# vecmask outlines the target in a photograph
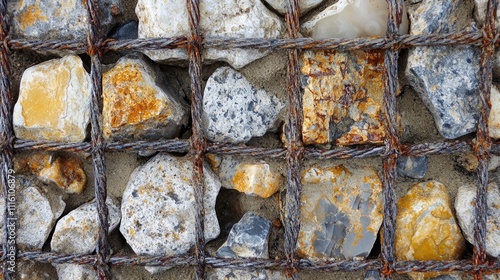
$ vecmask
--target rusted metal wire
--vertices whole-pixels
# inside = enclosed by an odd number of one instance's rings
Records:
[[[7,0],[0,0],[0,126],[1,180],[4,199],[7,199],[8,173],[12,167],[14,152],[34,150],[79,152],[91,155],[94,163],[94,188],[98,212],[99,237],[95,255],[66,255],[42,252],[18,252],[17,259],[49,263],[93,264],[101,279],[110,279],[110,266],[160,266],[168,268],[182,266],[196,267],[196,278],[205,279],[207,268],[273,269],[286,271],[290,278],[297,279],[299,270],[344,271],[380,270],[387,279],[393,274],[433,271],[461,271],[474,274],[475,279],[481,279],[484,272],[500,271],[500,260],[487,260],[485,250],[486,218],[488,171],[488,158],[490,154],[500,155],[500,144],[492,142],[488,132],[489,101],[492,79],[492,64],[495,47],[500,41],[495,29],[497,0],[488,0],[486,23],[482,29],[470,28],[456,33],[421,35],[397,35],[402,15],[402,0],[387,0],[390,12],[387,36],[370,38],[314,40],[300,37],[300,12],[298,0],[288,0],[285,18],[287,37],[282,39],[204,37],[199,27],[200,21],[199,0],[186,0],[189,18],[190,33],[182,37],[139,39],[118,41],[104,38],[100,32],[97,0],[86,0],[89,16],[89,31],[87,39],[64,41],[33,41],[10,38],[7,17]],[[193,163],[193,181],[195,193],[196,237],[195,254],[175,257],[123,255],[111,255],[108,234],[108,214],[106,204],[105,152],[132,152],[155,151],[188,153]],[[474,252],[472,259],[451,261],[398,261],[394,255],[395,218],[396,160],[400,156],[456,154],[474,152],[479,160]],[[383,161],[384,204],[383,239],[379,258],[366,260],[314,260],[302,259],[298,256],[296,247],[300,226],[301,164],[304,159],[323,160],[378,157]],[[205,190],[203,170],[203,163],[206,153],[262,158],[273,158],[286,161],[287,171],[284,256],[276,259],[226,259],[211,257],[205,251],[203,196]],[[285,126],[286,146],[282,148],[266,148],[206,142],[201,125],[203,92],[201,83],[202,53],[205,48],[245,48],[288,51],[287,92],[290,107]],[[383,104],[384,108],[385,146],[368,145],[327,149],[320,147],[303,147],[301,133],[302,113],[299,60],[301,51],[307,49],[334,49],[339,50],[384,49],[386,73],[384,77],[385,94]],[[99,123],[101,116],[102,75],[101,56],[109,51],[153,50],[183,48],[188,51],[191,94],[192,137],[188,140],[179,139],[155,141],[139,141],[127,143],[107,142],[103,140]],[[441,45],[470,45],[482,48],[481,62],[480,115],[475,142],[454,141],[414,144],[401,143],[398,135],[396,115],[396,97],[399,51],[406,48]],[[12,128],[12,116],[13,98],[11,94],[10,52],[23,50],[41,51],[56,50],[70,50],[88,54],[91,58],[92,96],[91,111],[91,142],[77,143],[61,143],[15,139]],[[4,231],[1,256],[5,279],[14,279],[14,275],[7,271],[7,231]],[[8,221],[7,208],[5,208],[4,226]]]

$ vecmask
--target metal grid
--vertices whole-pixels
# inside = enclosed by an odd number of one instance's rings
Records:
[[[487,259],[485,251],[486,217],[486,200],[488,177],[488,158],[490,153],[500,154],[500,144],[492,143],[488,133],[489,99],[492,80],[492,64],[495,47],[500,42],[495,30],[497,0],[488,0],[486,22],[481,30],[465,30],[452,34],[428,35],[396,35],[402,15],[402,0],[387,0],[390,13],[386,38],[374,38],[312,40],[308,38],[299,38],[299,0],[288,0],[288,8],[285,18],[289,39],[266,39],[216,38],[204,37],[199,30],[200,15],[199,0],[186,0],[189,16],[190,33],[186,37],[143,39],[116,41],[107,40],[99,33],[98,0],[85,0],[89,14],[89,30],[87,41],[31,41],[10,39],[7,17],[7,0],[0,0],[0,61],[1,81],[0,85],[1,103],[0,119],[1,179],[4,197],[7,203],[8,170],[13,167],[13,152],[24,150],[90,152],[94,163],[94,186],[98,212],[99,239],[95,255],[65,255],[41,252],[18,252],[17,259],[51,263],[91,264],[96,269],[101,279],[110,279],[110,265],[189,266],[196,267],[196,278],[203,279],[206,275],[206,268],[247,268],[284,270],[289,278],[297,279],[299,270],[348,271],[380,270],[385,279],[396,273],[432,271],[461,271],[473,273],[475,279],[482,279],[483,272],[500,271],[500,259]],[[196,245],[195,254],[190,256],[166,257],[111,256],[108,238],[108,211],[105,201],[106,194],[105,151],[134,151],[153,150],[171,152],[188,152],[194,165],[193,179],[196,201]],[[476,241],[472,259],[453,261],[397,261],[394,256],[396,165],[397,156],[408,156],[462,153],[473,151],[479,160],[478,173],[476,215],[474,236]],[[336,260],[314,261],[298,258],[296,246],[300,224],[299,206],[301,189],[300,163],[305,158],[323,159],[360,158],[379,157],[383,160],[384,233],[381,252],[379,259],[340,261]],[[211,257],[205,252],[203,200],[204,185],[202,164],[206,153],[225,154],[236,154],[252,157],[286,159],[288,172],[287,187],[285,234],[285,256],[280,259],[226,259]],[[288,52],[287,82],[288,98],[290,106],[286,129],[287,147],[282,149],[271,149],[207,143],[201,128],[201,114],[203,93],[201,83],[202,49],[215,48],[247,48],[284,50]],[[301,138],[301,123],[302,115],[299,65],[299,54],[302,49],[331,49],[344,50],[367,49],[385,49],[385,93],[384,100],[386,137],[384,146],[370,146],[324,150],[303,146]],[[152,142],[141,141],[132,143],[104,143],[99,122],[101,115],[98,104],[101,98],[102,79],[101,56],[107,51],[184,48],[189,52],[189,73],[191,80],[192,102],[191,106],[192,122],[192,136],[190,140],[172,140]],[[480,118],[475,142],[453,141],[412,145],[405,145],[399,140],[396,122],[396,92],[399,49],[419,46],[434,46],[439,45],[473,45],[481,47],[480,88]],[[12,127],[13,98],[10,86],[11,74],[9,52],[19,50],[73,50],[86,51],[91,58],[92,97],[91,118],[91,142],[70,144],[15,139]],[[4,233],[2,258],[5,279],[14,279],[15,275],[7,272],[7,231]],[[6,208],[5,224],[8,217]]]

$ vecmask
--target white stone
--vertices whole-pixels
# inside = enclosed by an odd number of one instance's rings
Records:
[[[54,264],[57,271],[58,276],[58,280],[95,280],[99,279],[97,273],[91,265],[64,264]]]
[[[207,37],[259,38],[275,39],[279,37],[285,29],[282,21],[274,14],[267,9],[260,0],[244,0],[240,1],[224,0],[207,0],[200,2],[200,31]],[[139,38],[147,38],[188,36],[190,32],[188,20],[187,3],[183,0],[160,1],[154,0],[139,0],[135,10],[139,21]],[[259,50],[243,49],[206,49],[203,54],[205,59],[211,61],[225,61],[236,68],[240,68],[255,60],[266,56],[268,52]],[[185,49],[175,50],[156,50],[143,52],[156,62],[165,62],[183,60],[187,60],[187,53]]]
[[[98,215],[96,202],[94,201],[82,205],[69,213],[59,220],[56,226],[51,243],[51,250],[57,252],[67,254],[91,254],[96,248],[98,244]],[[106,202],[108,208],[109,218],[109,232],[113,231],[121,221],[120,209],[115,199],[108,195]]]
[[[45,185],[39,180],[32,178],[18,175],[16,185],[18,186],[15,204],[17,213],[17,232],[16,241],[19,248],[26,251],[35,250],[41,250],[56,222],[63,212],[66,205],[62,199],[62,195],[55,189],[49,186]],[[0,209],[5,209],[5,202],[3,198],[0,198]],[[4,226],[2,222],[0,229],[0,236],[2,236],[4,231]],[[3,222],[4,217],[4,211],[0,211],[0,217]],[[12,209],[10,205],[8,209]]]
[[[21,79],[19,98],[14,108],[13,121],[15,134],[18,138],[34,140],[46,140],[66,142],[80,142],[85,139],[87,127],[90,121],[91,85],[90,77],[83,67],[80,57],[73,55],[68,55],[63,58],[50,60],[31,67],[25,70]]]
[[[305,35],[315,39],[334,38],[351,38],[377,36],[385,36],[387,30],[388,12],[388,6],[386,0],[341,0],[330,6],[307,22],[302,25],[302,30]],[[403,20],[399,29],[399,34],[407,34],[409,23],[405,8],[403,8]]]
[[[303,14],[313,8],[325,1],[326,0],[299,0],[300,11],[302,15]],[[281,14],[285,14],[287,10],[288,4],[288,0],[265,0],[265,1]]]
[[[500,257],[500,191],[496,183],[493,182],[488,185],[487,206],[486,242],[486,253],[493,257],[497,258]],[[455,209],[459,224],[465,237],[470,243],[474,244],[474,231],[475,209],[477,188],[472,186],[461,186],[458,190],[457,196],[455,200]]]
[[[140,255],[169,256],[178,256],[186,253],[195,245],[195,206],[194,187],[192,181],[193,167],[189,157],[177,157],[166,154],[160,154],[149,160],[146,164],[135,169],[131,176],[123,195],[122,204],[122,222],[119,229],[136,254]],[[205,214],[205,237],[207,242],[217,237],[220,231],[215,209],[216,198],[220,189],[221,185],[215,174],[206,165],[204,169],[205,185],[204,208]],[[152,273],[161,271],[164,269],[157,267],[145,267]]]
[[[264,90],[258,90],[250,84],[246,78],[238,72],[228,67],[220,67],[209,78],[205,87],[203,103],[202,122],[203,128],[208,139],[215,142],[243,143],[248,141],[253,137],[263,136],[266,132],[273,127],[281,110],[286,106],[284,102],[276,97],[270,95]]]
[[[491,107],[489,118],[489,131],[490,137],[497,139],[499,139],[500,137],[500,92],[498,88],[494,83],[491,87],[490,95],[490,99]]]

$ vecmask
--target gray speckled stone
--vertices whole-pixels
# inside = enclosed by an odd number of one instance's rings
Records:
[[[207,280],[218,280],[222,279],[227,280],[283,280],[288,279],[285,274],[281,271],[267,270],[263,270],[249,269],[243,270],[233,269],[222,268],[218,269],[214,269],[207,272]]]
[[[109,37],[115,39],[120,40],[137,39],[138,37],[138,22],[134,20],[132,20],[125,23],[119,25],[113,28]]]
[[[137,255],[152,255],[177,256],[188,252],[195,243],[195,215],[194,208],[195,204],[194,191],[192,180],[192,173],[193,167],[189,157],[177,157],[166,154],[159,154],[142,166],[136,168],[131,175],[122,199],[122,221],[119,230]],[[205,223],[205,237],[207,242],[217,237],[220,231],[215,209],[216,198],[221,186],[217,176],[206,166],[204,170],[206,190],[204,199]],[[150,273],[161,272],[165,268],[155,267],[145,267]]]
[[[379,271],[377,270],[370,270],[365,273],[364,280],[379,280],[381,279],[381,275]]]
[[[59,280],[95,280],[99,279],[97,273],[91,265],[87,265],[65,264],[54,264],[55,268],[56,268]]]
[[[441,135],[448,139],[453,139],[475,131],[478,118],[479,61],[480,57],[479,49],[469,46],[442,46],[438,47],[418,47],[410,49],[406,71],[406,76],[414,90],[418,93],[426,106],[431,112],[434,118],[436,126]],[[456,0],[432,0],[424,1],[409,10],[411,26],[410,35],[437,33],[445,33],[458,31],[460,27],[455,12],[460,2]]]
[[[414,157],[398,157],[397,161],[397,165],[398,175],[418,179],[422,178],[425,176],[428,164],[427,156],[416,156]]]
[[[204,130],[208,139],[215,142],[243,143],[248,141],[253,137],[263,136],[275,123],[280,112],[284,108],[285,104],[283,101],[275,97],[271,96],[264,90],[258,90],[249,83],[245,77],[238,72],[228,67],[220,67],[212,74],[207,82],[204,93],[202,120]]]
[[[216,256],[224,258],[250,257],[261,258],[269,258],[268,249],[268,242],[271,226],[271,222],[264,218],[251,212],[247,212],[237,224],[233,225],[227,240],[217,251]]]
[[[62,194],[56,189],[43,183],[34,178],[17,174],[16,179],[17,193],[16,197],[17,223],[17,232],[16,241],[19,248],[26,251],[35,250],[41,250],[43,246],[54,226],[57,220],[63,212],[66,205],[62,198]],[[0,209],[5,209],[5,202],[3,198],[0,198]],[[3,222],[0,226],[0,236],[3,236],[4,230]],[[0,219],[4,220],[4,211],[0,211]]]

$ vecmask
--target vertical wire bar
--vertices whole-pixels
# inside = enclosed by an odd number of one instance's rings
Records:
[[[393,265],[395,260],[394,253],[394,247],[396,224],[396,201],[395,197],[396,179],[397,174],[396,167],[396,162],[400,143],[397,128],[397,109],[396,102],[397,84],[398,62],[399,52],[398,45],[385,51],[385,56],[384,61],[385,67],[384,84],[385,90],[383,103],[384,109],[384,124],[386,136],[385,140],[386,150],[386,156],[383,160],[383,181],[384,185],[383,192],[383,203],[384,211],[383,228],[384,236],[381,251],[381,259],[383,266],[382,274],[386,279],[390,279],[393,272]],[[389,11],[387,30],[387,40],[391,41],[397,39],[399,26],[402,21],[403,2],[399,0],[387,0]]]
[[[201,42],[202,38],[199,29],[200,17],[199,4],[199,0],[187,0],[187,5],[189,17],[190,35],[188,38],[189,72],[191,83],[192,105],[191,103],[192,130],[190,154],[192,156],[193,168],[193,178],[195,200],[196,240],[195,256],[197,261],[196,274],[197,279],[206,279],[205,271],[206,265],[204,223],[204,199],[205,187],[203,169],[203,163],[205,154],[206,144],[201,123],[201,116],[203,104],[203,94],[201,82],[201,77],[202,61],[201,57],[202,49]]]
[[[108,228],[109,230],[108,209],[106,202],[107,192],[106,187],[105,162],[104,145],[100,125],[101,113],[99,107],[100,101],[102,97],[102,84],[101,51],[100,49],[103,38],[100,32],[100,21],[98,0],[87,0],[87,6],[89,17],[88,52],[87,52],[91,58],[91,79],[92,83],[91,92],[91,141],[93,165],[94,177],[94,188],[96,203],[98,214],[98,244],[96,248],[96,255],[97,259],[94,268],[96,269],[100,279],[110,279],[110,269],[108,264],[110,257],[110,248],[108,240]]]
[[[493,59],[495,48],[494,42],[496,33],[495,28],[496,14],[498,5],[498,1],[494,0],[489,0],[487,3],[486,18],[483,29],[483,40],[480,67],[480,112],[477,132],[476,143],[474,149],[479,162],[478,171],[478,184],[476,196],[474,231],[473,263],[478,266],[487,262],[486,257],[486,233],[487,211],[488,163],[492,141],[489,135],[488,121],[491,107],[490,98],[490,94],[492,83],[492,77]],[[482,279],[482,271],[479,269],[474,275],[474,279]]]
[[[287,185],[285,225],[285,242],[284,247],[287,260],[289,265],[288,276],[294,279],[298,278],[299,259],[297,255],[296,247],[300,228],[300,197],[301,191],[300,166],[303,155],[303,148],[301,135],[302,117],[302,112],[300,82],[299,57],[299,49],[288,50],[287,84],[288,96],[290,107],[290,111],[286,128],[286,136],[288,141],[287,150],[287,170],[288,176]],[[288,9],[285,18],[288,34],[290,38],[298,38],[300,9],[298,0],[288,0]]]
[[[16,278],[16,273],[8,269],[9,265],[7,261],[9,257],[7,254],[10,250],[17,253],[17,247],[14,238],[14,243],[9,245],[7,226],[10,218],[16,218],[9,215],[8,187],[9,171],[13,166],[13,157],[14,153],[13,144],[14,134],[12,128],[12,98],[10,78],[10,63],[8,47],[6,41],[9,31],[9,27],[7,15],[7,0],[0,0],[0,40],[3,44],[0,48],[0,94],[1,98],[0,119],[0,125],[1,169],[1,180],[4,202],[5,200],[4,217],[4,230],[2,246],[3,255],[2,255],[4,278],[8,280]]]

